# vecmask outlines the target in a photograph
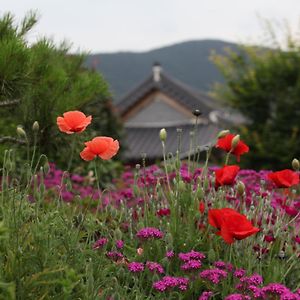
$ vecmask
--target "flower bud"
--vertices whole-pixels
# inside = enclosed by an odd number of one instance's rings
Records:
[[[245,191],[245,186],[243,182],[241,181],[239,181],[236,186],[237,190],[237,192],[241,197],[244,193]]]
[[[159,133],[160,140],[163,142],[166,141],[167,136],[167,132],[165,128],[162,128]]]
[[[236,135],[232,140],[231,144],[231,148],[232,150],[236,148],[236,147],[240,141],[240,135]]]
[[[140,256],[143,254],[144,250],[143,248],[138,248],[137,250],[137,254]]]
[[[294,158],[292,162],[292,166],[295,171],[299,171],[300,165],[299,160],[295,158]]]
[[[20,126],[17,126],[17,129],[16,129],[18,136],[26,138],[26,133],[24,129]]]
[[[39,130],[39,125],[38,121],[35,121],[32,126],[32,130],[35,132],[38,132]]]
[[[231,132],[228,130],[223,130],[219,132],[217,136],[218,140],[220,138],[222,138]]]
[[[185,191],[186,187],[185,183],[181,180],[179,180],[178,184],[178,188],[179,192],[181,192]]]
[[[195,109],[193,112],[194,116],[198,117],[202,114],[200,110],[199,109]]]

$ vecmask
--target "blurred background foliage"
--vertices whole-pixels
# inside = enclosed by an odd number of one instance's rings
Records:
[[[84,148],[83,142],[97,135],[107,135],[117,139],[121,139],[121,123],[117,120],[110,103],[110,96],[107,84],[98,72],[84,68],[85,54],[69,54],[70,45],[64,42],[57,46],[50,39],[42,38],[33,44],[28,44],[25,37],[38,21],[35,13],[28,13],[20,24],[16,24],[12,15],[7,13],[0,18],[0,144],[0,150],[21,146],[21,144],[9,142],[8,137],[16,138],[16,126],[21,125],[26,132],[30,145],[33,145],[33,135],[32,126],[35,120],[39,122],[40,129],[37,135],[38,154],[45,153],[50,161],[54,161],[60,168],[66,169],[70,157],[71,147],[73,137],[58,131],[56,124],[56,117],[69,110],[81,110],[87,114],[93,114],[93,122],[83,134],[76,138],[76,146],[73,167],[77,166],[83,163],[78,153]]]
[[[241,162],[244,167],[258,169],[272,169],[289,168],[291,159],[300,157],[300,49],[300,41],[298,36],[292,34],[288,29],[284,31],[284,41],[280,40],[280,36],[272,24],[266,23],[266,36],[271,44],[270,48],[260,48],[252,46],[241,45],[236,52],[228,50],[226,55],[212,55],[213,60],[219,68],[225,79],[225,84],[216,85],[215,93],[220,100],[237,109],[248,119],[249,123],[238,129],[246,143],[250,146],[250,152],[242,158]]]

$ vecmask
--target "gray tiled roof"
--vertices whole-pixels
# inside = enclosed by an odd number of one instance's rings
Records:
[[[220,108],[219,104],[213,99],[207,95],[193,89],[181,82],[169,76],[162,72],[160,75],[160,81],[154,81],[152,75],[145,80],[121,99],[117,106],[121,114],[125,113],[127,111],[133,107],[138,101],[152,92],[158,90],[175,99],[184,106],[188,109],[192,111],[199,108],[204,115],[208,115],[210,111],[215,110]]]
[[[146,153],[147,159],[152,160],[159,158],[162,158],[162,146],[159,137],[159,132],[162,127],[140,128],[125,127],[126,139],[125,140],[127,149],[125,153],[126,160],[136,161],[141,159],[142,153]],[[194,131],[194,125],[187,124],[179,127],[173,126],[166,128],[167,132],[166,149],[167,153],[171,152],[175,154],[178,147],[178,135],[177,128],[182,128],[181,141],[181,158],[187,157],[189,152],[190,142],[190,131]],[[201,147],[208,145],[215,139],[220,129],[215,124],[209,124],[207,125],[201,124],[197,126],[196,144]]]

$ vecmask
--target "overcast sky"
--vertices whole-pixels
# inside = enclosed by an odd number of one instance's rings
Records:
[[[39,23],[28,38],[33,41],[37,38],[45,35],[52,38],[57,42],[65,39],[73,43],[73,51],[78,49],[93,52],[109,52],[129,50],[136,51],[143,51],[178,42],[195,39],[220,39],[230,41],[243,42],[250,41],[255,43],[260,42],[262,34],[262,28],[259,17],[279,22],[287,21],[294,30],[298,26],[300,19],[300,0],[0,0],[0,13],[10,11],[16,16],[16,20],[20,20],[28,10],[37,10],[40,17]]]

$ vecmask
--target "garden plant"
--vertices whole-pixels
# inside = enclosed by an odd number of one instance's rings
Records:
[[[299,160],[293,159],[290,168],[273,172],[266,171],[240,170],[239,162],[251,149],[236,135],[227,130],[221,131],[212,144],[185,161],[180,161],[181,131],[178,131],[178,149],[176,153],[168,153],[165,144],[168,132],[162,128],[157,138],[161,139],[164,160],[161,164],[148,166],[145,159],[134,167],[127,167],[119,178],[115,178],[111,189],[101,189],[100,169],[103,161],[113,159],[122,145],[111,137],[97,136],[82,144],[82,151],[73,154],[93,163],[93,170],[84,176],[59,169],[43,155],[36,157],[36,151],[31,149],[28,161],[21,167],[15,163],[16,150],[5,150],[1,170],[0,243],[0,299],[103,299],[107,300],[128,299],[283,299],[300,299],[300,229]],[[71,138],[88,130],[93,118],[79,111],[69,111],[57,117],[58,132]],[[211,167],[209,161],[212,150],[225,154],[223,166]],[[25,137],[28,133],[19,127],[17,132]],[[38,122],[34,124],[34,134],[39,134]],[[198,147],[191,142],[191,153]],[[205,160],[199,160],[205,154]]]

